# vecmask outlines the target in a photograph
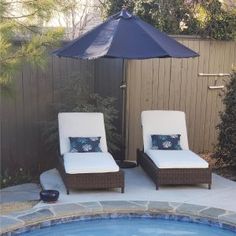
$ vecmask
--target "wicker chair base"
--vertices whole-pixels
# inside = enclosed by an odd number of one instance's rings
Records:
[[[69,174],[65,172],[64,166],[62,157],[59,163],[58,169],[66,187],[67,193],[68,195],[69,193],[69,189],[78,189],[82,190],[95,189],[102,189],[117,188],[121,188],[121,193],[124,193],[124,173],[121,169],[117,172],[99,173],[72,174]]]
[[[154,182],[156,186],[157,191],[160,185],[183,185],[202,184],[206,184],[208,185],[208,189],[211,189],[212,177],[212,173],[211,168],[195,168],[171,169],[161,169],[157,167],[154,163],[149,157],[148,155],[138,149],[137,152],[137,163],[139,166],[140,164],[143,169],[150,177]]]

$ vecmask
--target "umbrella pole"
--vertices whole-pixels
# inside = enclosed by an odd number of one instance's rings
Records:
[[[122,142],[121,159],[119,163],[120,168],[131,168],[136,167],[136,163],[132,161],[125,160],[126,154],[126,118],[127,100],[127,86],[126,67],[126,61],[127,60],[123,59],[122,64],[122,82],[120,87],[122,90],[122,137],[121,144]]]

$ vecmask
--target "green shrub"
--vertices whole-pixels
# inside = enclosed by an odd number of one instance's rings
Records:
[[[0,174],[0,188],[4,188],[6,187],[20,184],[27,183],[32,181],[32,178],[29,172],[29,170],[25,170],[22,168],[17,169],[14,173],[10,173],[8,169],[7,169]]]
[[[91,90],[88,85],[88,80],[81,79],[79,75],[76,74],[70,78],[61,81],[57,93],[58,101],[52,105],[53,109],[53,119],[49,121],[44,122],[43,126],[43,136],[47,147],[48,147],[52,150],[57,150],[59,141],[58,136],[58,119],[57,117],[59,112],[102,112],[104,115],[105,124],[107,141],[109,151],[113,153],[120,150],[120,143],[121,138],[116,129],[114,122],[118,117],[118,111],[114,107],[115,103],[115,99],[112,97],[103,97],[97,94],[91,92]]]
[[[200,35],[205,38],[209,38],[221,40],[232,40],[236,39],[236,16],[235,3],[229,1],[213,0],[164,0],[112,0],[105,0],[101,7],[105,18],[121,10],[122,5],[126,5],[129,11],[133,12],[145,21],[151,24],[155,27],[169,34]]]
[[[231,79],[227,86],[227,88],[223,102],[225,106],[225,108],[224,112],[221,112],[220,115],[221,121],[217,128],[219,131],[218,140],[218,144],[216,148],[215,156],[218,160],[222,160],[224,163],[236,166],[236,70],[234,70],[231,75]]]

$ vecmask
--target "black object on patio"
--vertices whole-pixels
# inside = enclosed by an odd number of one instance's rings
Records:
[[[55,190],[42,190],[40,193],[40,198],[43,202],[48,203],[53,203],[57,201],[59,197],[59,191]]]
[[[62,57],[76,58],[83,59],[110,58],[133,59],[164,58],[186,58],[199,56],[199,54],[188,48],[149,24],[143,21],[138,17],[130,13],[124,8],[121,11],[109,18],[104,22],[85,34],[69,43],[65,46],[53,52],[53,54]],[[125,149],[125,139],[126,131],[125,122],[126,100],[126,94],[125,90],[126,86],[125,69],[125,63],[123,63],[123,79],[121,86],[123,93],[123,99],[122,144]],[[126,168],[135,166],[132,162],[128,162],[124,160],[121,160],[120,167]],[[125,150],[123,150],[123,156],[125,159]]]

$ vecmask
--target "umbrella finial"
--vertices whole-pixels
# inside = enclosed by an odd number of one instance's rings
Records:
[[[122,9],[118,16],[118,18],[128,19],[132,18],[132,14],[131,14],[127,11],[128,7],[125,3],[122,7]]]
[[[122,6],[122,10],[127,10],[127,8],[128,8],[126,4],[123,4]]]

